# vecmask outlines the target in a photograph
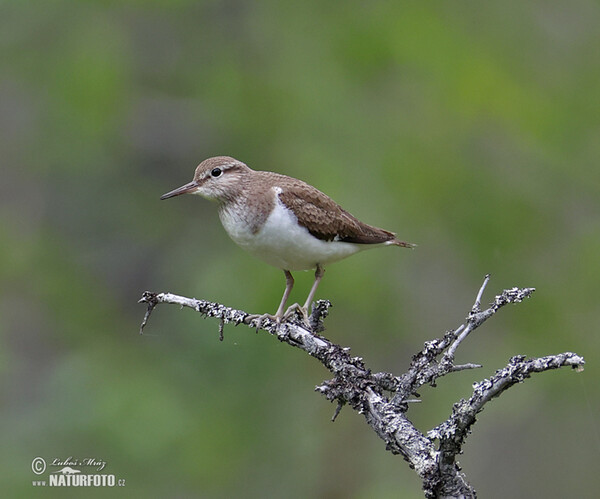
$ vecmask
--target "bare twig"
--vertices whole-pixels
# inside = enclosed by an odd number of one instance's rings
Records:
[[[498,371],[490,378],[475,384],[472,396],[457,403],[448,419],[425,434],[418,430],[406,416],[410,404],[418,394],[417,390],[425,384],[434,384],[436,379],[453,372],[481,367],[476,363],[454,364],[456,350],[468,335],[505,305],[520,302],[532,294],[535,288],[514,288],[501,292],[485,310],[481,311],[481,299],[490,278],[487,274],[464,324],[440,337],[426,342],[422,350],[415,355],[406,372],[398,376],[385,372],[373,372],[365,366],[362,358],[350,355],[349,349],[336,345],[319,334],[323,329],[323,322],[331,305],[326,299],[316,302],[309,320],[310,328],[299,320],[292,320],[279,324],[267,318],[247,324],[252,329],[263,329],[287,344],[303,350],[318,360],[333,374],[333,378],[318,385],[315,390],[337,404],[333,419],[334,421],[345,404],[364,416],[366,421],[386,444],[386,448],[393,453],[402,455],[421,477],[426,497],[475,497],[475,492],[459,469],[455,460],[476,420],[476,416],[487,402],[515,384],[527,378],[534,372],[541,372],[565,366],[571,366],[581,370],[585,362],[583,358],[570,352],[534,359],[527,359],[523,356],[514,356],[505,368]],[[216,303],[165,293],[145,292],[139,302],[149,305],[140,328],[141,334],[154,308],[161,303],[175,304],[193,309],[207,317],[219,318],[219,335],[222,340],[224,324],[242,324],[251,314]]]
[[[476,416],[483,408],[485,404],[515,384],[523,381],[534,373],[538,373],[562,367],[569,366],[579,371],[583,370],[584,359],[576,354],[570,352],[538,358],[527,359],[523,356],[513,356],[506,367],[499,370],[490,378],[474,384],[473,395],[467,400],[462,400],[453,406],[452,415],[440,425],[428,432],[428,437],[440,441],[441,462],[453,462],[456,455],[461,452],[462,446],[472,426],[476,420]]]

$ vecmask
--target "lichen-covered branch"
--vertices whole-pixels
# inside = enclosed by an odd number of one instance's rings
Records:
[[[490,378],[474,384],[473,395],[467,400],[463,399],[454,405],[452,415],[440,425],[428,432],[428,438],[439,440],[442,460],[446,462],[453,461],[456,455],[461,452],[462,446],[472,426],[476,420],[476,416],[483,408],[485,404],[515,384],[522,382],[533,374],[568,366],[579,370],[583,369],[584,359],[571,351],[565,353],[538,358],[527,359],[523,356],[515,356],[511,358],[507,366],[498,370]]]
[[[140,299],[148,308],[140,328],[141,334],[154,308],[161,303],[172,304],[190,308],[205,316],[219,319],[219,335],[222,340],[224,324],[245,324],[253,329],[262,329],[275,336],[281,341],[303,350],[318,360],[332,373],[333,377],[317,386],[316,390],[337,405],[333,420],[344,405],[348,405],[364,416],[367,423],[385,443],[387,450],[404,457],[421,478],[426,497],[475,497],[475,491],[460,471],[455,460],[476,420],[476,416],[487,402],[515,384],[527,378],[533,373],[569,366],[581,370],[585,360],[571,352],[539,358],[527,359],[523,356],[514,356],[505,368],[498,370],[492,377],[475,384],[472,396],[455,404],[451,416],[445,421],[425,434],[416,428],[406,416],[410,404],[418,395],[417,390],[425,384],[435,385],[435,379],[457,371],[481,367],[473,363],[454,365],[455,351],[469,335],[505,305],[522,301],[533,293],[534,288],[515,288],[503,290],[486,309],[481,310],[481,300],[489,279],[487,275],[463,324],[439,338],[425,342],[423,349],[414,356],[406,372],[400,375],[384,372],[374,372],[365,366],[362,358],[350,355],[350,349],[334,344],[320,334],[331,303],[325,300],[316,302],[309,320],[310,325],[304,324],[299,317],[280,324],[264,318],[258,323],[249,313],[216,303],[165,293],[145,292]]]

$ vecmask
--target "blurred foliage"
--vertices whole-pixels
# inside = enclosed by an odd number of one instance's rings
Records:
[[[461,323],[486,272],[493,273],[486,300],[506,286],[536,286],[535,297],[498,315],[463,346],[459,360],[483,363],[484,369],[441,379],[437,389],[423,389],[423,401],[408,414],[423,430],[446,418],[454,400],[469,395],[471,383],[490,374],[516,353],[540,355],[573,349],[587,358],[586,372],[576,376],[566,371],[543,374],[504,395],[482,414],[460,463],[482,497],[593,497],[598,488],[599,331],[600,221],[600,68],[598,61],[600,9],[596,1],[389,2],[87,1],[54,0],[46,2],[0,2],[0,144],[3,165],[0,186],[0,257],[1,487],[3,497],[33,497],[31,462],[34,457],[91,457],[107,461],[107,471],[127,480],[125,489],[110,491],[124,497],[287,497],[356,498],[419,497],[421,483],[400,458],[390,455],[357,414],[345,409],[334,425],[328,421],[335,408],[312,390],[328,373],[307,357],[266,336],[228,327],[220,344],[215,322],[169,307],[158,308],[142,338],[136,332],[144,310],[136,301],[144,289],[201,297],[256,312],[275,310],[284,284],[281,272],[252,259],[228,241],[211,204],[196,198],[159,202],[159,195],[188,181],[198,161],[217,154],[233,155],[255,168],[287,173],[316,185],[365,221],[396,231],[401,238],[420,244],[414,252],[386,249],[364,253],[330,267],[318,294],[334,301],[327,334],[365,358],[372,368],[400,372],[423,342]],[[310,274],[299,275],[293,298],[301,300],[310,286]],[[70,491],[45,489],[43,497],[65,497]]]

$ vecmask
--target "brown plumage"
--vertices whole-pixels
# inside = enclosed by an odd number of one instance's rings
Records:
[[[305,317],[318,285],[323,275],[325,265],[347,257],[359,251],[380,245],[393,245],[410,248],[415,245],[398,240],[392,232],[363,223],[345,210],[329,197],[314,187],[300,180],[277,173],[253,170],[243,163],[231,157],[221,156],[205,160],[197,168],[191,182],[162,196],[161,200],[187,193],[197,194],[219,203],[219,216],[226,231],[236,243],[259,258],[283,270],[286,277],[286,289],[279,307],[275,316],[264,315],[280,321],[299,307]],[[290,271],[315,269],[315,282],[303,307],[293,306],[284,313],[286,303],[294,282]]]
[[[392,232],[363,223],[345,210],[328,196],[317,189],[301,181],[287,177],[291,182],[286,182],[279,197],[283,204],[295,214],[299,224],[307,228],[312,235],[324,241],[337,241],[361,244],[381,244],[389,241],[400,246],[412,246],[409,244],[398,240]]]

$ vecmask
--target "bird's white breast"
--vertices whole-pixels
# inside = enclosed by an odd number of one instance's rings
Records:
[[[282,189],[278,187],[274,187],[273,192],[275,199],[272,210],[261,227],[254,231],[242,204],[237,204],[225,207],[220,210],[220,218],[225,229],[234,242],[257,257],[270,264],[279,268],[289,270],[307,270],[315,268],[317,264],[325,265],[347,257],[369,246],[335,241],[325,241],[312,236],[306,228],[299,225],[295,215],[279,199],[277,195]]]

